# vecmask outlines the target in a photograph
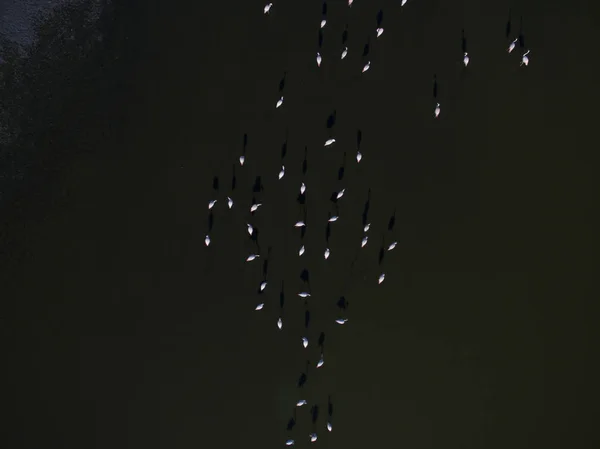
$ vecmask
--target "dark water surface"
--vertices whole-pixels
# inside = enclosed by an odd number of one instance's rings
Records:
[[[89,119],[64,129],[65,158],[47,162],[59,167],[28,188],[2,216],[1,290],[7,410],[14,419],[7,428],[8,448],[277,448],[291,435],[304,448],[311,428],[308,410],[302,409],[292,434],[284,430],[299,395],[294,385],[308,355],[313,366],[320,356],[315,341],[322,330],[327,334],[324,368],[309,378],[302,397],[321,406],[318,446],[334,448],[396,447],[411,448],[594,448],[599,442],[595,431],[597,311],[593,298],[594,209],[595,125],[593,18],[584,7],[556,2],[524,1],[513,7],[513,30],[518,31],[521,14],[532,64],[523,71],[516,55],[507,56],[504,32],[509,3],[412,0],[401,10],[398,2],[356,2],[350,11],[342,1],[330,1],[321,69],[314,64],[321,2],[276,2],[271,17],[262,16],[262,3],[133,2],[118,11],[109,47],[125,59],[79,109]],[[244,259],[254,248],[245,231],[255,176],[263,176],[263,207],[254,219],[264,254],[272,246],[266,293],[258,297],[262,263],[246,264]],[[302,217],[295,199],[302,179],[308,187],[307,253],[298,259],[299,235],[291,225]],[[304,267],[311,271],[310,349],[301,348],[304,303],[295,294],[303,289],[299,274]],[[330,260],[322,260],[330,192],[346,187],[337,222],[332,225]],[[371,70],[361,76],[361,50],[383,7],[385,32],[380,41],[371,40]],[[211,247],[203,246],[214,175],[220,178]],[[370,188],[370,243],[356,257],[362,235],[361,213]],[[237,189],[230,193],[232,167],[241,152],[243,133],[248,133],[247,164],[236,168]],[[336,145],[324,150],[326,117],[337,110]],[[343,294],[349,300],[348,325],[335,327],[336,301]],[[328,394],[335,399],[334,432],[324,431]],[[84,152],[68,146],[69,135],[94,135]],[[400,242],[378,268],[377,257],[382,239]],[[433,120],[432,75],[437,72],[441,117]],[[461,29],[465,27],[471,61],[467,71],[461,65]],[[283,331],[276,329],[281,281],[286,294]],[[287,69],[284,107],[275,111],[279,79]],[[349,23],[349,58],[339,61],[344,23]],[[288,142],[285,179],[276,180],[287,129]],[[354,161],[357,128],[363,132],[361,164]],[[336,177],[345,150],[347,154],[344,180]],[[309,165],[305,179],[300,171],[306,145]],[[394,209],[397,219],[393,233],[385,230]],[[261,299],[267,303],[262,313],[252,311]],[[231,212],[226,207],[226,194],[236,201]],[[380,271],[388,273],[384,284],[376,285]]]

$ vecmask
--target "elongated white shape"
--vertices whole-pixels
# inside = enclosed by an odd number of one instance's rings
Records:
[[[345,188],[343,189],[337,193],[336,198],[337,200],[338,198],[338,200],[342,198],[345,192]]]
[[[401,6],[404,6],[407,2],[407,0],[402,0],[401,2]]]
[[[330,249],[328,248],[327,247],[324,253],[324,257],[326,261],[329,258],[330,254]]]
[[[395,240],[394,242],[393,242],[388,246],[387,250],[390,251],[394,249],[396,247],[397,243]]]
[[[252,254],[248,256],[246,260],[248,262],[255,260],[255,259],[261,257],[257,254]]]
[[[264,14],[269,14],[271,7],[272,9],[273,3],[269,3],[267,4],[266,4],[263,11],[264,11]]]
[[[284,98],[282,95],[279,100],[278,100],[276,104],[276,108],[278,108],[283,104]]]
[[[295,441],[292,439],[288,439],[285,444],[287,445],[285,446],[291,446],[295,444]]]
[[[325,146],[329,146],[336,142],[336,139],[334,138],[333,138],[326,140],[326,141],[324,145]]]
[[[344,60],[348,53],[348,47],[345,47],[341,54],[341,59]]]
[[[261,303],[259,304],[255,307],[256,312],[257,311],[259,311],[263,309],[264,305],[264,303]]]
[[[379,276],[378,280],[378,284],[380,284],[384,281],[385,277],[385,273],[383,273]]]
[[[283,326],[283,322],[281,318],[278,318],[277,324],[277,328],[278,326],[279,330],[281,330]]]
[[[257,204],[253,204],[250,209],[251,212],[255,212],[261,205],[262,207],[262,203],[255,203]]]
[[[301,292],[297,294],[299,295],[297,296],[304,298],[312,296],[309,294],[311,293],[305,292]]]
[[[348,320],[347,318],[340,318],[335,320],[336,323],[341,325],[345,324]]]
[[[365,236],[362,240],[361,244],[361,248],[365,246],[368,242],[368,236]]]
[[[528,54],[530,53],[530,50],[527,50],[522,56],[521,64],[519,65],[524,66],[522,65],[528,66],[529,60]]]
[[[463,62],[465,67],[467,67],[469,63],[470,59],[467,52],[464,53]]]
[[[304,348],[307,348],[308,344],[308,339],[306,337],[302,337],[302,344]]]
[[[327,422],[327,429],[330,433],[332,430],[332,424],[329,422]]]
[[[284,177],[285,173],[285,168],[282,164],[282,167],[278,175],[278,179],[280,180]]]
[[[210,235],[206,235],[204,241],[206,246],[208,247],[210,244],[211,240],[209,236]]]
[[[267,284],[266,280],[265,282],[264,280],[260,285],[260,291],[264,291],[265,287],[266,289]]]
[[[218,200],[210,200],[208,204],[208,208],[209,210],[213,208],[217,201]]]
[[[368,69],[369,71],[370,65],[370,61],[368,61],[365,65],[362,70],[363,73],[367,71]]]
[[[441,111],[440,104],[441,103],[437,103],[435,108],[434,113],[435,118],[438,118]]]
[[[307,404],[307,401],[303,399],[304,400],[299,400],[296,404],[296,406],[300,407]]]
[[[323,356],[322,354],[321,357],[319,361],[317,363],[316,367],[319,368],[323,366],[324,365],[324,361]]]
[[[306,186],[304,182],[302,182],[301,185],[300,190],[300,194],[304,194],[306,190]]]
[[[328,221],[329,222],[333,222],[337,221],[339,217],[337,216],[333,216],[329,218]]]
[[[371,224],[369,223],[365,225],[363,229],[363,230],[365,233],[369,231]]]
[[[353,0],[348,0],[348,6],[351,7],[353,3]]]
[[[247,231],[250,236],[252,236],[253,232],[253,228],[251,224],[247,224]]]
[[[233,204],[233,200],[229,197],[227,197],[228,207],[230,209],[232,208],[234,203]]]
[[[517,41],[518,43],[518,38],[517,38],[512,41],[507,50],[509,54],[515,49],[516,45]]]
[[[294,227],[304,227],[306,226],[304,222],[305,221],[299,221],[295,223]]]
[[[317,52],[316,60],[318,67],[320,67],[322,60],[322,58],[319,52]]]
[[[311,443],[312,442],[316,442],[318,437],[317,438],[317,434],[313,432],[309,435]]]
[[[303,244],[300,249],[298,254],[300,255],[298,256],[302,256],[305,252],[305,247]]]
[[[239,162],[241,166],[243,166],[245,161],[245,156],[243,155],[242,154],[239,158]]]
[[[326,19],[322,19],[320,24],[320,28],[324,28],[327,22]]]
[[[377,38],[378,38],[383,34],[384,30],[382,27],[378,27],[380,28],[377,28],[376,33],[377,31]]]
[[[361,163],[360,162],[362,159],[362,155],[360,151],[357,151],[357,153],[356,157],[357,163]]]

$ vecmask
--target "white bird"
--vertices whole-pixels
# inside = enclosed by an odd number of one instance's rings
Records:
[[[393,242],[388,246],[387,250],[390,251],[394,249],[396,247],[397,243],[395,240],[394,242]]]
[[[302,182],[301,185],[300,190],[300,194],[304,194],[306,190],[306,186],[304,182]]]
[[[265,289],[267,285],[267,281],[263,281],[260,285],[260,291],[264,291],[264,289]]]
[[[283,324],[283,322],[281,318],[278,318],[277,325],[277,326],[281,331]]]
[[[379,285],[380,284],[384,281],[385,277],[385,273],[383,273],[379,276],[378,281]]]
[[[254,228],[253,230],[253,228],[251,224],[247,224],[247,231],[250,236],[252,236]]]
[[[256,312],[257,311],[259,311],[263,309],[264,305],[264,303],[261,303],[259,304],[255,307]]]
[[[401,2],[401,6],[404,6],[407,2],[407,0],[402,0]]]
[[[211,240],[209,236],[210,235],[206,235],[204,241],[206,246],[208,247],[210,244]]]
[[[324,365],[323,353],[322,355],[321,353],[321,357],[316,366],[318,368],[319,368]]]
[[[377,31],[377,38],[378,38],[383,34],[384,30],[382,27],[378,27],[380,28],[377,28],[376,33]]]
[[[467,67],[468,63],[469,63],[470,59],[467,52],[464,53],[463,62],[465,67]]]
[[[335,322],[341,325],[345,324],[348,320],[347,318],[338,318],[340,319],[336,319]]]
[[[369,231],[371,224],[369,223],[365,225],[363,229],[363,230],[365,233]]]
[[[307,401],[303,399],[304,400],[299,400],[296,404],[296,406],[300,407],[307,404]]]
[[[316,442],[318,437],[316,433],[312,433],[308,436],[310,436],[310,441],[312,442]]]
[[[299,221],[295,223],[294,227],[304,227],[306,226],[304,222],[303,221]]]
[[[262,207],[262,203],[255,203],[257,204],[253,204],[250,209],[251,212],[255,212],[261,205]]]
[[[242,154],[239,158],[239,162],[241,166],[243,166],[245,161],[245,156],[243,155]]]
[[[362,240],[361,244],[361,248],[365,246],[367,244],[368,240],[368,236],[365,236]]]
[[[209,200],[208,208],[209,210],[213,208],[217,201],[218,200],[211,200],[210,202]]]
[[[255,260],[255,259],[261,257],[257,254],[252,254],[248,256],[246,260],[248,262]]]
[[[342,189],[342,190],[337,193],[336,198],[337,200],[338,198],[338,200],[342,198],[345,192],[345,188]]]
[[[362,155],[360,151],[357,151],[357,153],[356,157],[357,163],[361,163],[360,162],[362,158]]]
[[[530,50],[528,50],[522,55],[522,59],[520,64],[521,66],[523,65],[528,66],[529,60],[528,54],[530,53]]]
[[[324,145],[325,146],[329,146],[336,142],[336,139],[334,138],[333,138],[326,140],[326,141]]]
[[[330,251],[327,247],[324,253],[324,258],[327,260],[328,259],[330,255]]]
[[[367,71],[368,69],[369,71],[370,65],[370,61],[368,61],[365,65],[362,70],[363,73]]]
[[[227,197],[228,202],[228,206],[230,210],[233,206],[233,200],[229,197]]]
[[[308,339],[306,337],[302,337],[302,343],[304,348],[307,348],[308,344]]]
[[[437,103],[434,111],[434,114],[436,118],[439,116],[441,109],[440,110],[440,105],[441,104]]]
[[[316,60],[317,62],[318,67],[320,67],[322,60],[322,58],[319,52],[317,52]]]
[[[342,60],[347,56],[348,52],[348,48],[346,46],[342,52],[341,57]]]
[[[333,222],[337,221],[339,217],[336,215],[337,216],[333,216],[328,219],[328,222]]]
[[[351,7],[352,6],[353,0],[348,0],[348,6]]]
[[[298,256],[302,256],[305,252],[305,247],[303,244],[300,249],[298,254],[300,255]]]
[[[285,444],[287,445],[285,446],[291,446],[295,444],[295,441],[292,439],[288,439],[290,440],[287,440]]]
[[[277,101],[276,106],[276,108],[278,108],[283,104],[284,98],[282,95],[281,98]]]
[[[311,295],[310,293],[306,292],[302,292],[298,293],[298,296],[303,298],[310,297]]]
[[[282,164],[282,167],[278,175],[278,179],[280,180],[284,177],[285,173],[285,168]]]
[[[321,23],[320,24],[320,28],[324,28],[324,26],[325,26],[327,22],[326,19],[322,19]]]
[[[272,9],[273,3],[269,3],[265,5],[264,10],[264,14],[269,14],[271,7]]]
[[[515,49],[516,45],[517,41],[518,43],[518,38],[517,38],[512,41],[507,50],[509,54]]]
[[[332,430],[332,424],[329,422],[327,422],[327,429],[330,433]]]

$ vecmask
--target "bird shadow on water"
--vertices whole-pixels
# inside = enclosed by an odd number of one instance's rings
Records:
[[[280,302],[280,308],[283,309],[284,307],[285,300],[284,289],[284,281],[282,281],[281,286],[280,294],[279,298]]]
[[[338,170],[338,180],[340,181],[344,178],[346,161],[346,152],[344,152],[342,158],[342,162]]]
[[[322,29],[319,29],[318,34],[318,48],[321,49],[322,49],[323,43],[323,33]]]
[[[362,140],[362,132],[359,128],[357,131],[357,149],[360,149],[361,144]]]
[[[395,227],[396,217],[396,210],[394,210],[394,211],[390,218],[389,217],[388,226],[388,231],[393,231],[394,227]]]
[[[214,176],[213,181],[213,190],[216,192],[220,191],[219,190],[219,178],[218,176]]]
[[[263,192],[264,188],[262,181],[262,178],[259,174],[257,177],[256,175],[255,181],[253,185],[253,193],[259,193]]]
[[[308,150],[306,145],[305,147],[304,158],[302,164],[302,174],[305,175],[306,175],[308,166],[307,157]]]
[[[327,129],[331,129],[335,126],[337,115],[337,114],[336,110],[332,110],[334,111],[329,115],[327,119],[326,124]]]
[[[279,83],[279,91],[280,93],[283,92],[286,83],[287,71],[284,71],[283,77],[282,78]]]
[[[370,207],[371,190],[369,187],[368,192],[367,199],[364,206],[362,216],[362,222],[363,226],[366,226],[368,222],[368,215]]]
[[[341,296],[337,302],[337,305],[341,310],[346,311],[348,306],[348,302],[345,297],[346,296]]]
[[[303,388],[306,383],[310,364],[310,360],[306,360],[306,363],[305,372],[301,373],[298,380],[297,385],[299,388]]]
[[[380,28],[382,24],[383,18],[383,10],[379,10],[376,17],[377,28]]]
[[[511,8],[509,8],[508,17],[506,24],[505,31],[505,35],[507,39],[510,37],[512,25],[511,22]]]
[[[307,308],[305,311],[305,328],[308,329],[310,322],[310,316],[311,318],[310,310]],[[307,306],[307,302],[305,302],[306,307]]]
[[[231,187],[232,191],[235,191],[237,184],[236,169],[236,165],[234,164],[232,164],[232,174]]]
[[[344,45],[347,43],[348,37],[348,24],[346,24],[344,30],[342,34],[342,45]]]

